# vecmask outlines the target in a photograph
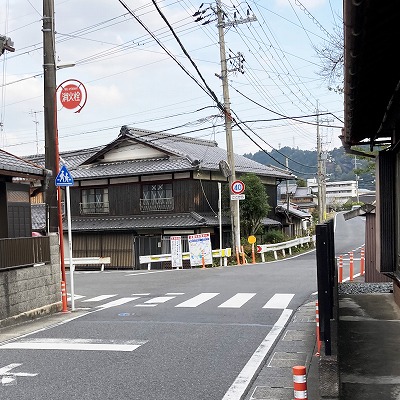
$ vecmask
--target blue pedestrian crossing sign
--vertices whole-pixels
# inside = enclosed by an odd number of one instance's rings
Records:
[[[68,170],[65,165],[63,165],[60,170],[58,174],[55,179],[55,185],[58,186],[71,186],[75,183],[74,182],[73,178]]]

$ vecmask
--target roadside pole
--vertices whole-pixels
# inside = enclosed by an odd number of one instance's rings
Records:
[[[71,222],[70,199],[70,193],[69,186],[66,186],[66,196],[67,212],[67,216],[68,238],[69,259],[70,271],[70,279],[71,301],[71,311],[75,311],[74,296],[74,271],[75,267],[73,262],[72,251],[72,241]]]
[[[72,242],[71,223],[70,200],[70,194],[69,187],[74,184],[73,178],[65,165],[63,165],[55,179],[55,184],[57,188],[64,187],[66,188],[66,203],[67,223],[68,227],[69,259],[70,278],[70,282],[71,288],[70,287],[71,295],[71,311],[75,311],[74,298],[74,280],[73,276],[74,268],[72,253]],[[64,262],[64,260],[61,261]]]

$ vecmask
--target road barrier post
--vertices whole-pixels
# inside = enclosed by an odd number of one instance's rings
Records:
[[[338,282],[341,283],[342,283],[343,279],[343,255],[339,255],[339,259],[338,272]]]
[[[306,371],[306,367],[304,366],[294,366],[292,370],[293,370],[294,395],[294,400],[308,400],[307,389]]]
[[[319,310],[318,301],[316,301],[316,333],[317,349],[317,353],[314,355],[319,356],[320,356],[321,343],[320,338],[319,319]]]
[[[61,286],[62,304],[62,312],[68,312],[67,301],[66,285],[65,281],[61,281]]]
[[[364,275],[365,271],[365,248],[363,247],[361,248],[360,265],[360,274],[361,276]]]
[[[349,280],[352,281],[354,280],[354,255],[352,250],[350,253],[349,251]]]

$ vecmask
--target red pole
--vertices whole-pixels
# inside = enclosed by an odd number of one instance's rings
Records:
[[[308,400],[307,389],[306,371],[306,367],[304,366],[295,366],[292,368],[293,372],[294,394],[294,400]]]
[[[61,281],[61,285],[62,303],[62,312],[68,312],[67,302],[67,298],[66,287],[65,281]]]
[[[365,251],[364,247],[361,248],[360,265],[360,275],[364,275],[365,271]]]
[[[338,272],[338,282],[341,283],[342,283],[343,279],[343,255],[339,255],[339,259]]]
[[[349,280],[352,281],[353,281],[354,277],[354,255],[352,250],[350,253],[349,251]]]
[[[319,322],[319,308],[318,301],[316,301],[316,331],[317,349],[317,353],[314,355],[319,356],[320,356],[321,341],[320,340]]]

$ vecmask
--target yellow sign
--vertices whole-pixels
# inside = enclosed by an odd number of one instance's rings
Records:
[[[256,237],[252,235],[248,237],[248,241],[250,244],[254,244],[256,241]]]

